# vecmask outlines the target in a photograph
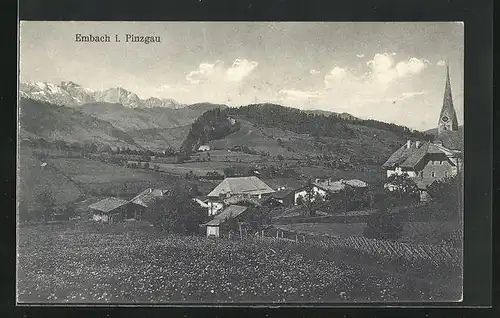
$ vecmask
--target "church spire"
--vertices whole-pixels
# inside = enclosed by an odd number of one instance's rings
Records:
[[[445,131],[458,131],[458,122],[456,113],[453,104],[449,72],[449,65],[447,61],[446,66],[446,79],[444,96],[442,109],[440,115],[438,123],[438,136],[442,134]]]

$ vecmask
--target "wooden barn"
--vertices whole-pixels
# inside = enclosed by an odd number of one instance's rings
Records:
[[[88,206],[93,211],[93,221],[111,224],[117,223],[123,221],[128,213],[129,206],[128,205],[128,201],[124,200],[114,197],[109,197]]]
[[[225,234],[221,228],[221,225],[225,222],[230,218],[238,219],[239,215],[240,217],[244,212],[248,210],[248,207],[235,205],[231,205],[226,208],[220,213],[216,215],[213,219],[206,223],[201,226],[206,226],[206,233],[207,237],[218,237],[225,236]]]
[[[142,220],[142,219],[148,208],[150,208],[156,199],[168,195],[168,190],[148,188],[143,191],[129,201],[129,206],[127,218],[132,218],[136,220]]]

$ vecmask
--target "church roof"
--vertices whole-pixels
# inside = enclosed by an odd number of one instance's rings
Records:
[[[453,105],[453,101],[450,82],[449,69],[448,65],[447,64],[447,69],[445,89],[443,101],[443,105],[441,111],[438,123],[438,126],[444,116],[447,116],[451,122],[452,126],[452,130],[456,131],[457,129],[458,131],[458,122],[456,113]]]

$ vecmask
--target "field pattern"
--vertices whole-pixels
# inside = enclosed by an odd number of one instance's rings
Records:
[[[325,247],[351,249],[388,261],[400,259],[410,263],[417,264],[423,261],[431,264],[435,266],[449,266],[455,268],[461,268],[462,249],[448,247],[441,245],[424,245],[393,241],[371,239],[361,236],[336,237],[325,234],[321,236],[316,233],[301,231],[294,231],[285,226],[276,226],[276,227],[292,233],[308,234],[313,238],[317,239],[319,245]]]
[[[360,264],[348,264],[330,248],[322,253],[318,246],[311,243],[298,243],[275,239],[212,240],[201,237],[186,237],[138,232],[126,234],[100,234],[87,230],[83,227],[65,228],[42,226],[21,228],[19,232],[18,283],[18,301],[23,302],[140,302],[210,302],[214,303],[235,302],[326,302],[345,301],[430,300],[446,296],[456,299],[460,294],[444,295],[440,285],[434,285],[430,282],[418,283],[411,278],[370,268]]]

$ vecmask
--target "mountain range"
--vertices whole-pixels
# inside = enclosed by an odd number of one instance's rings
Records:
[[[19,110],[20,138],[25,139],[42,138],[48,141],[62,140],[68,142],[91,142],[97,145],[128,147],[134,149],[164,150],[169,147],[180,149],[183,143],[191,138],[192,143],[190,147],[194,147],[206,138],[190,132],[197,127],[203,131],[214,131],[225,120],[217,117],[217,108],[242,123],[239,131],[223,134],[214,140],[209,138],[215,148],[228,149],[236,145],[247,145],[261,151],[291,154],[288,148],[299,154],[322,153],[326,151],[357,157],[368,162],[380,162],[408,138],[418,138],[425,137],[419,132],[412,132],[406,127],[374,121],[359,119],[347,113],[338,113],[319,110],[309,110],[305,111],[280,105],[266,104],[251,105],[234,108],[221,104],[201,103],[189,105],[183,105],[169,99],[150,98],[146,100],[140,99],[137,95],[122,88],[115,88],[102,91],[92,91],[72,82],[62,82],[58,85],[44,82],[20,84],[20,103]],[[282,141],[282,145],[277,145],[277,139]],[[216,115],[214,119],[210,119],[211,114]]]
[[[64,81],[59,84],[44,82],[26,83],[22,82],[19,87],[20,93],[20,97],[28,98],[66,107],[77,107],[85,104],[102,102],[107,103],[117,103],[129,108],[180,108],[186,106],[172,99],[164,99],[153,97],[146,99],[139,98],[138,95],[123,88],[119,87],[102,90],[90,90],[70,81]]]

